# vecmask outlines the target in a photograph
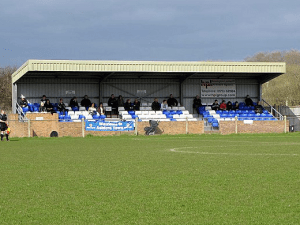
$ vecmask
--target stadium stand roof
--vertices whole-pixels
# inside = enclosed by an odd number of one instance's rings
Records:
[[[79,60],[27,60],[12,76],[12,82],[15,83],[24,76],[29,77],[55,77],[59,78],[64,77],[97,77],[102,80],[109,78],[179,78],[183,80],[187,79],[190,77],[196,78],[219,79],[237,79],[235,78],[249,79],[253,78],[258,79],[261,84],[266,82],[282,74],[286,73],[286,64],[283,62],[222,62],[190,61],[101,61]]]

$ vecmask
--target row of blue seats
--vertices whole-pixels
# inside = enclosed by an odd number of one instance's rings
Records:
[[[178,115],[183,114],[182,110],[168,110],[170,111],[166,110],[162,110],[164,111],[162,113],[166,115],[173,115],[177,114]],[[135,111],[128,111],[128,114],[133,115],[135,115]]]
[[[94,119],[98,119],[96,120],[100,119],[104,119],[107,117],[104,115],[93,115],[92,118]],[[71,116],[69,115],[59,115],[59,119],[71,119]],[[79,120],[83,119],[85,119],[87,118],[83,115],[79,115],[78,118]]]
[[[221,110],[217,110],[216,113],[219,114],[235,114],[250,113],[256,113],[255,110],[228,110],[230,111],[224,110],[225,111]],[[266,114],[269,113],[268,110],[263,110],[262,112]],[[207,111],[202,113],[204,113],[204,114],[209,112]]]
[[[263,114],[258,113],[254,114],[256,113],[244,113],[242,114],[222,114],[221,113],[220,118],[227,118],[242,117],[273,117],[272,115],[268,113],[269,114],[261,113]],[[213,117],[213,115],[207,114],[206,114],[202,117],[207,118]]]

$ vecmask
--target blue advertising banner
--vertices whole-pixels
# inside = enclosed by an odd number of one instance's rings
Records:
[[[90,121],[86,120],[85,123],[85,130],[90,131],[133,131],[134,129],[134,122],[132,121]]]

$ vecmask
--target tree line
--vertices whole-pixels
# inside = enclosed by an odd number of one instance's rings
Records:
[[[286,105],[293,106],[300,105],[300,50],[290,50],[288,51],[260,52],[250,57],[245,58],[244,61],[249,62],[286,62],[286,74],[280,76],[262,85],[262,98],[272,105]],[[0,69],[0,108],[10,111],[12,104],[12,74],[17,70],[17,66],[8,66]]]

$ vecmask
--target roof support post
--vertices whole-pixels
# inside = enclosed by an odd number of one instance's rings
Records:
[[[16,113],[16,109],[17,97],[18,99],[17,94],[17,85],[18,84],[14,83],[12,85],[12,112],[15,113]]]

